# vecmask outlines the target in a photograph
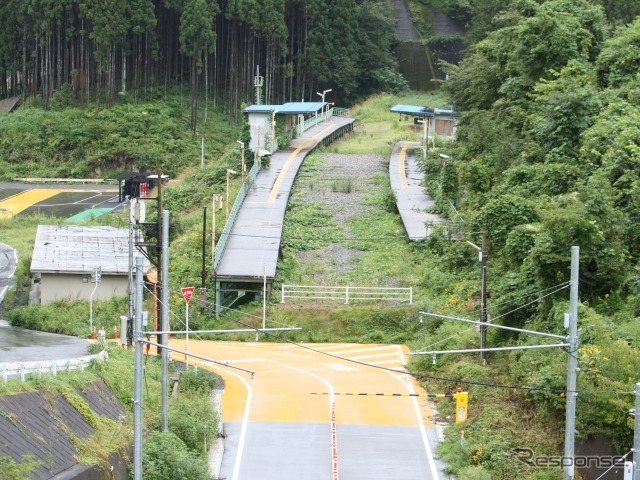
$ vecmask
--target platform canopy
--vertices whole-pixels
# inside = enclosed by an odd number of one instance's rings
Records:
[[[393,106],[390,110],[390,112],[405,115],[420,117],[432,117],[435,115],[433,109],[428,109],[428,107],[421,106],[401,105],[400,104]]]
[[[314,114],[322,110],[327,104],[326,102],[292,102],[281,105],[253,105],[244,109],[244,113],[270,113],[276,111],[276,115]]]

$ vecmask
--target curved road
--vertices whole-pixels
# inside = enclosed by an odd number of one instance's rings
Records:
[[[0,313],[2,310],[1,304],[9,287],[13,286],[14,280],[13,276],[17,267],[17,252],[11,247],[0,242]]]
[[[445,478],[442,472],[443,466],[434,456],[437,439],[435,428],[429,419],[432,414],[425,397],[407,396],[416,392],[425,393],[409,376],[401,372],[407,349],[396,345],[328,344],[306,345],[201,341],[190,342],[189,351],[256,372],[253,379],[247,374],[204,362],[200,364],[215,371],[225,379],[225,390],[222,397],[225,437],[225,450],[220,477],[229,480],[246,480],[260,478],[276,478],[280,480],[319,479],[367,480],[387,479],[404,480]],[[404,394],[400,396],[350,395],[354,393]],[[170,342],[177,348],[183,347],[184,341],[176,339]],[[375,367],[384,367],[400,371],[395,372]]]

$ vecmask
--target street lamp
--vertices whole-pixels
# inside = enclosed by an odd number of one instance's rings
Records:
[[[229,213],[229,194],[230,178],[230,174],[236,174],[236,171],[229,169],[227,169],[226,174],[226,218],[228,221]]]
[[[322,93],[316,92],[319,96],[321,96],[323,104],[325,101],[325,97],[326,93],[330,92],[333,90],[331,89],[326,89],[328,90],[324,90]]]
[[[241,167],[242,183],[244,183],[245,171],[246,171],[245,166],[245,145],[243,141],[237,140],[237,143],[240,144],[241,148]]]
[[[93,333],[93,307],[92,309],[93,301],[93,297],[98,287],[98,285],[101,281],[101,267],[96,267],[92,269],[91,278],[92,282],[96,284],[90,296],[90,332]]]
[[[275,150],[275,144],[276,140],[275,135],[275,129],[276,125],[275,118],[275,114],[279,111],[275,109],[272,113],[271,130],[271,150]]]
[[[325,120],[329,119],[328,118],[328,113],[330,109],[331,108],[336,104],[333,102],[329,102],[331,103],[327,103],[326,107]]]
[[[469,241],[465,242],[479,252],[482,270],[481,273],[481,314],[480,337],[481,358],[484,364],[485,360],[485,354],[484,350],[486,347],[486,331],[487,327],[483,324],[487,324],[487,234],[486,227],[482,227],[482,248]]]
[[[321,93],[317,92],[316,91],[317,95],[321,96],[322,102],[324,104],[325,102],[325,94],[332,91],[332,89],[326,89],[328,90],[323,90],[323,92]],[[316,112],[316,126],[317,124],[317,110]],[[324,105],[323,106],[322,108],[324,111]]]

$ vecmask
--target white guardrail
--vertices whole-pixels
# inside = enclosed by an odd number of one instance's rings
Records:
[[[51,374],[55,376],[59,372],[66,372],[79,369],[82,371],[94,360],[105,360],[108,356],[106,350],[94,355],[89,355],[73,359],[63,360],[39,361],[17,362],[12,362],[0,363],[0,371],[5,384],[11,378],[19,377],[21,381],[25,381],[26,376],[30,374]]]
[[[285,303],[285,298],[316,299],[344,300],[345,305],[354,300],[376,300],[399,301],[405,301],[412,305],[413,297],[413,291],[412,287],[408,288],[364,287],[340,286],[315,286],[285,285],[283,284],[281,288],[281,303]]]

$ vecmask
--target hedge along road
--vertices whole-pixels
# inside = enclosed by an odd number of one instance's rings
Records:
[[[441,464],[434,459],[433,453],[437,440],[434,425],[428,420],[432,414],[425,397],[405,396],[346,395],[350,393],[425,393],[408,375],[374,367],[383,367],[401,371],[407,348],[396,345],[328,344],[305,344],[305,348],[291,344],[193,341],[189,344],[190,352],[256,372],[254,380],[247,374],[218,365],[205,362],[198,363],[220,374],[225,379],[225,390],[222,397],[225,438],[225,450],[220,477],[229,480],[246,480],[260,478],[276,478],[280,480],[319,479],[367,480],[386,479],[433,479],[444,478]],[[179,349],[184,346],[184,340],[174,339],[170,344]]]

